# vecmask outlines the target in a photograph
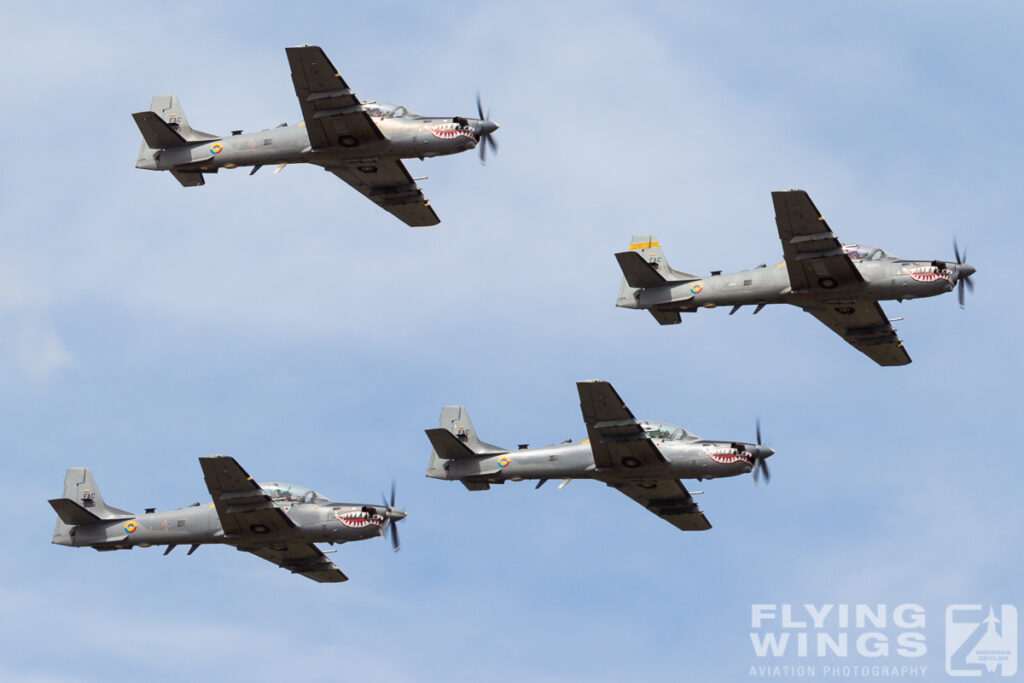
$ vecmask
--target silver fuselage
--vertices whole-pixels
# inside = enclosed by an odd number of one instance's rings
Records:
[[[70,546],[90,546],[102,550],[130,549],[135,546],[202,544],[218,543],[227,544],[237,543],[238,539],[225,533],[214,505],[210,504],[142,514],[131,518],[102,523],[71,527],[66,534],[54,538],[54,543]],[[341,543],[379,537],[387,510],[384,506],[338,503],[274,503],[296,526],[278,534],[271,530],[258,536],[260,543],[303,541],[313,543]]]
[[[689,312],[702,308],[783,303],[801,306],[825,300],[833,304],[863,301],[900,300],[934,296],[951,291],[958,276],[958,266],[953,263],[913,260],[888,257],[879,261],[853,260],[864,281],[848,286],[812,293],[792,289],[786,263],[726,274],[713,275],[702,279],[640,289],[623,284],[617,303],[621,307],[641,309],[653,308]]]
[[[752,444],[691,439],[677,441],[651,439],[665,461],[657,464],[629,469],[618,468],[604,469],[597,467],[588,440],[535,448],[528,448],[475,458],[445,460],[433,458],[427,473],[428,477],[449,480],[466,480],[500,484],[505,482],[532,479],[595,479],[611,483],[640,480],[671,479],[709,479],[735,476],[751,472],[753,465],[751,457]]]
[[[150,170],[188,169],[209,173],[224,168],[300,163],[312,163],[324,166],[374,161],[383,158],[423,158],[453,154],[475,148],[479,139],[472,132],[483,124],[475,119],[465,119],[467,124],[457,123],[451,118],[409,116],[398,118],[372,118],[383,135],[383,139],[362,143],[353,147],[333,146],[326,150],[313,150],[303,124],[284,125],[254,133],[240,134],[213,140],[206,140],[183,147],[159,150],[150,149],[143,143],[135,167]]]

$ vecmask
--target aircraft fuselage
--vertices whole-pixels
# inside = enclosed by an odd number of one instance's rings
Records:
[[[660,308],[683,311],[695,311],[700,308],[786,303],[800,306],[809,301],[809,292],[792,289],[785,262],[775,266],[715,275],[693,281],[674,283],[644,289],[624,288],[616,305],[628,308]],[[942,262],[896,259],[875,262],[858,260],[853,263],[865,281],[842,287],[838,287],[813,295],[819,301],[823,295],[831,302],[874,300],[899,300],[928,297],[951,291],[956,281],[956,266]]]
[[[708,479],[735,476],[748,473],[752,470],[751,450],[757,446],[750,444],[696,440],[678,441],[652,440],[666,462],[629,469],[620,468],[603,469],[596,466],[589,443],[585,441],[523,449],[477,458],[440,461],[427,472],[429,477],[450,480],[466,479],[498,484],[528,479],[595,479],[608,482],[617,482],[642,479]]]
[[[166,511],[152,512],[110,522],[73,527],[69,534],[53,541],[59,544],[78,547],[91,546],[101,550],[129,549],[135,546],[202,544],[213,543],[234,544],[237,538],[225,533],[213,503]],[[252,529],[262,543],[272,543],[276,539],[292,542],[299,540],[312,543],[342,543],[367,539],[379,536],[385,519],[386,509],[380,506],[337,503],[320,504],[292,503],[284,505],[275,503],[296,526],[278,534],[269,530]]]
[[[207,173],[226,168],[298,163],[312,163],[325,166],[373,161],[382,158],[424,158],[459,153],[476,147],[478,139],[474,131],[482,122],[472,119],[461,119],[466,125],[451,118],[427,117],[406,117],[402,118],[373,118],[374,122],[384,135],[383,139],[371,142],[357,143],[352,146],[333,146],[325,150],[313,150],[303,122],[295,126],[285,125],[253,133],[240,134],[193,143],[185,147],[155,150],[142,145],[136,167],[151,170],[187,170]]]

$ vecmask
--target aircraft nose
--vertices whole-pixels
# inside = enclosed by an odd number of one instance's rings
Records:
[[[387,515],[390,518],[395,521],[403,520],[407,515],[405,511],[397,508],[388,508]]]
[[[969,277],[976,272],[976,268],[968,264],[960,264],[958,267],[959,276],[964,277]]]
[[[489,135],[495,132],[500,126],[496,123],[492,121],[488,120],[481,120],[478,131],[478,135],[483,136]]]

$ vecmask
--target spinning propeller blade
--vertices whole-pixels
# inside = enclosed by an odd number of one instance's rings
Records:
[[[755,485],[759,479],[759,473],[763,471],[766,484],[770,483],[770,473],[765,459],[774,452],[770,448],[765,449],[762,444],[762,435],[760,418],[756,418],[756,441],[757,447],[751,455],[753,462],[752,474]]]
[[[380,535],[383,536],[390,534],[392,545],[396,553],[400,548],[400,544],[396,522],[404,518],[406,514],[395,507],[396,493],[395,481],[393,480],[391,486],[390,502],[383,492],[381,498],[385,508],[385,520],[384,525],[381,529]]]
[[[966,263],[967,252],[965,247],[962,256],[959,250],[956,239],[954,237],[954,253],[957,265],[957,278],[958,302],[961,309],[965,308],[965,297],[964,293],[965,287],[973,293],[974,287],[970,279],[971,275],[975,272],[974,268]]]
[[[496,141],[492,138],[493,132],[498,126],[489,120],[489,110],[485,116],[482,104],[479,92],[477,92],[476,101],[478,113],[478,119],[484,126],[478,134],[480,155],[480,160],[482,164],[486,164],[486,151],[488,147],[495,153],[499,150]]]

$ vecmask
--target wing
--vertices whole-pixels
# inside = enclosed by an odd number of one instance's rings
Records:
[[[362,144],[384,140],[383,134],[365,111],[357,97],[342,78],[319,46],[299,46],[286,48],[294,85],[311,145],[314,150],[342,146],[349,148]]]
[[[237,545],[237,550],[249,552],[294,573],[299,574],[318,582],[343,582],[349,580],[324,554],[321,550],[311,543],[294,542],[290,543],[277,543],[257,545]]]
[[[286,49],[292,73],[292,78],[312,148],[320,150],[336,147],[351,149],[363,145],[385,141],[385,137],[319,46],[303,46]],[[397,159],[368,159],[346,165],[325,166],[328,170],[411,227],[435,226],[440,220],[401,161]]]
[[[798,190],[772,192],[777,224],[792,289],[796,291],[809,291],[818,293],[863,281],[862,277],[850,258],[843,252],[842,245],[833,233],[805,191]]]
[[[693,498],[679,480],[659,479],[655,480],[632,482],[621,484],[609,484],[671,524],[684,531],[697,531],[710,529],[711,525]]]
[[[411,227],[423,227],[439,224],[440,220],[402,162],[397,159],[378,159],[353,165],[341,165],[325,166],[325,169],[333,173],[382,208],[395,216]]]
[[[577,383],[583,417],[586,425],[595,463],[600,468],[623,468],[633,469],[665,462],[661,454],[611,385],[606,381],[592,380]]]
[[[825,306],[804,307],[804,309],[826,325],[860,351],[882,366],[893,366],[910,364],[911,360],[902,343],[879,304],[875,302],[846,302]]]
[[[198,458],[226,537],[246,539],[267,533],[284,531],[297,527],[294,523],[270,498],[231,456],[212,456]]]

